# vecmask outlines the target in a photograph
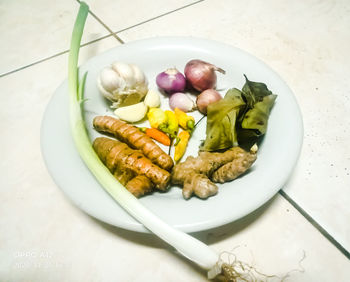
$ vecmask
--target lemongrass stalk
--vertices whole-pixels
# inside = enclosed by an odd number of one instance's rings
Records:
[[[84,120],[82,107],[84,87],[84,82],[86,78],[86,73],[81,83],[78,82],[78,59],[81,39],[89,7],[82,1],[80,7],[73,31],[69,55],[68,70],[68,80],[70,100],[70,122],[71,132],[77,149],[83,161],[105,190],[131,215],[148,229],[162,239],[172,246],[180,253],[203,268],[209,270],[216,266],[219,259],[219,255],[202,242],[192,237],[185,233],[175,229],[164,222],[152,213],[145,207],[121,184],[117,181],[98,157],[93,148],[86,129]]]

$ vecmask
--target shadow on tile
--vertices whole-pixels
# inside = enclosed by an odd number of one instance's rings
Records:
[[[237,233],[243,230],[257,220],[269,208],[271,204],[277,196],[276,194],[275,196],[262,206],[248,215],[240,219],[228,224],[218,227],[204,231],[192,233],[190,235],[196,238],[209,245],[213,244],[225,239],[233,236]],[[148,246],[154,248],[170,248],[168,244],[161,240],[153,234],[136,232],[127,230],[114,226],[108,224],[100,221],[94,218],[89,216],[92,220],[102,227],[115,235],[120,237],[126,240],[133,242],[137,244]]]
[[[110,225],[93,218],[88,215],[94,222],[114,235],[137,244],[153,248],[170,250],[169,252],[183,263],[191,265],[193,270],[199,275],[203,276],[204,280],[207,275],[206,271],[174,250],[175,249],[153,234],[134,232]],[[200,232],[192,233],[190,235],[209,245],[213,244],[220,241],[233,236],[237,233],[243,230],[260,218],[271,205],[277,196],[276,194],[274,197],[265,204],[250,214],[238,220],[220,227]]]

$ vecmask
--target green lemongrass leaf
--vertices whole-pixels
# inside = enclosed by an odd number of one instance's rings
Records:
[[[78,76],[78,59],[81,39],[82,37],[83,31],[88,13],[89,9],[88,5],[86,3],[82,2],[76,19],[72,35],[68,63],[68,81],[71,98],[75,97],[79,101],[79,94],[78,87],[79,89]]]
[[[86,99],[84,101],[84,96],[85,84],[87,76],[87,74],[89,73],[85,72],[78,86],[78,101],[82,102],[81,103],[85,101]]]
[[[143,206],[138,199],[133,196],[124,186],[117,181],[98,157],[93,148],[86,129],[81,104],[81,99],[83,98],[84,84],[86,77],[82,79],[81,85],[79,87],[78,78],[78,59],[81,40],[85,23],[89,9],[85,3],[81,2],[77,18],[73,30],[69,55],[68,70],[68,76],[70,116],[70,124],[72,136],[78,152],[85,164],[101,185],[119,204],[123,208],[132,216],[155,234],[171,245],[186,257],[205,269],[212,269],[216,264],[219,258],[217,254],[206,245],[200,241],[190,236],[171,227],[165,223]]]

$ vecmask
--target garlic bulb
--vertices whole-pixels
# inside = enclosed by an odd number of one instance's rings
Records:
[[[147,93],[148,89],[148,83],[146,78],[142,70],[138,66],[121,62],[113,62],[110,67],[105,67],[100,73],[97,80],[97,85],[102,95],[106,98],[112,102],[112,108],[116,108],[120,106],[126,106],[138,103],[142,100]]]

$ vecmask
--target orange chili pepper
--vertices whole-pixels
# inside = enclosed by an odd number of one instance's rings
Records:
[[[155,128],[142,128],[140,129],[148,135],[148,136],[164,145],[169,146],[170,146],[171,142],[170,138],[166,134],[159,130]]]

